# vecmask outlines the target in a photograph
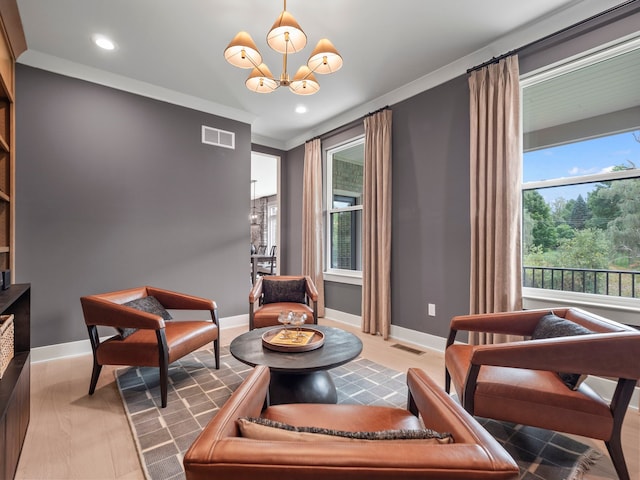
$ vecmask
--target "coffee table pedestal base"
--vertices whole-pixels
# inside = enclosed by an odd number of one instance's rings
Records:
[[[328,371],[319,371],[297,374],[276,372],[272,370],[270,373],[271,377],[269,392],[270,396],[270,403],[273,405],[279,404],[302,403],[318,403],[333,404],[337,403],[337,393],[335,385]]]

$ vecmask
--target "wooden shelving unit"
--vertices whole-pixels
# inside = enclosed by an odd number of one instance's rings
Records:
[[[12,285],[9,289],[0,291],[0,314],[6,314],[10,313],[14,315],[14,356],[0,380],[0,478],[9,479],[14,477],[23,443],[25,439],[30,418],[30,285],[26,284]]]
[[[0,380],[0,479],[10,479],[14,477],[30,418],[30,284],[11,285],[7,290],[0,290],[0,314],[9,313],[14,314],[14,356]],[[0,0],[0,270],[11,270],[12,280],[15,273],[15,67],[15,61],[27,48],[16,0]]]

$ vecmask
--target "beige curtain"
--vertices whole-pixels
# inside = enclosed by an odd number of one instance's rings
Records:
[[[362,317],[362,332],[382,335],[385,341],[388,337],[391,323],[391,229],[392,154],[392,112],[388,108],[365,118],[364,198],[363,242]]]
[[[322,190],[322,164],[321,143],[320,139],[314,139],[305,143],[304,171],[303,176],[302,231],[302,274],[310,276],[314,282],[318,292],[318,317],[324,317],[324,291],[323,268],[323,237]]]
[[[519,70],[517,56],[513,55],[472,73],[469,78],[470,98],[470,172],[471,266],[470,313],[489,313],[522,309],[521,274],[521,192],[520,187],[522,179],[519,84]],[[478,334],[470,338],[471,344],[494,343],[511,340],[502,335]]]

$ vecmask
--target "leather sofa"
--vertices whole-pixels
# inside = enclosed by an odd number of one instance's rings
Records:
[[[621,442],[621,431],[623,420],[637,381],[640,377],[640,331],[577,308],[553,308],[497,313],[457,316],[452,319],[445,354],[445,391],[453,385],[465,409],[473,415],[593,438],[604,441],[620,479],[629,479]],[[459,331],[471,331],[520,336],[524,340],[498,344],[472,345],[454,342]],[[566,374],[576,377],[591,375],[609,378],[616,382],[615,391],[610,401],[603,398],[584,382],[567,386]],[[542,338],[537,333],[544,316],[547,322],[556,322],[555,331]],[[562,325],[572,330],[569,336],[556,336]]]
[[[334,404],[287,404],[268,406],[269,369],[264,366],[257,366],[205,428],[186,453],[183,460],[187,480],[215,479],[219,480],[348,479],[360,480],[383,479],[512,479],[518,477],[518,467],[501,445],[421,370],[409,369],[407,376],[409,392],[408,409],[377,406]],[[453,434],[454,444],[427,444],[420,440],[330,440],[300,442],[295,440],[265,441],[241,436],[238,420],[244,417],[258,417],[297,426],[312,426],[352,432],[423,428],[418,413],[430,429]]]

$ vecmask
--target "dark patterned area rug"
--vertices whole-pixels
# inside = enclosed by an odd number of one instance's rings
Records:
[[[239,362],[223,347],[221,351],[221,365],[219,371],[214,368],[215,362],[212,350],[200,350],[170,365],[167,408],[160,408],[158,368],[126,368],[116,371],[116,379],[146,477],[150,480],[184,480],[182,460],[184,454],[195,438],[251,370],[248,366]],[[582,478],[582,473],[596,462],[605,463],[604,470],[610,470],[612,479],[616,478],[607,456],[563,435],[545,430],[482,419],[478,419],[516,460],[520,467],[522,480],[565,480]],[[405,374],[385,367],[363,358],[358,359],[330,371],[338,391],[338,402],[383,405],[405,408],[407,391]]]

